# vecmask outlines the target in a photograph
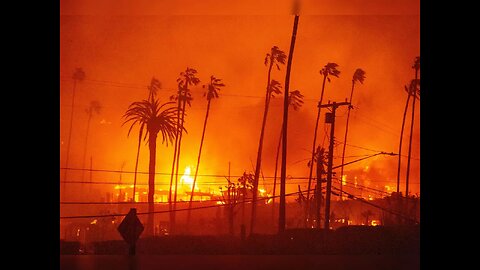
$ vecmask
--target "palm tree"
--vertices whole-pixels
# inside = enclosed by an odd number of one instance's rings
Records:
[[[257,155],[255,171],[254,175],[253,188],[252,208],[251,219],[250,234],[252,234],[254,227],[256,212],[256,204],[258,188],[258,183],[261,167],[262,156],[263,142],[266,124],[267,117],[269,108],[270,100],[273,94],[280,93],[281,86],[279,82],[271,79],[271,72],[274,65],[280,70],[279,64],[285,64],[286,56],[284,52],[280,50],[277,46],[272,46],[270,53],[267,53],[264,62],[265,65],[268,65],[267,82],[264,111],[258,148]]]
[[[300,5],[300,1],[293,1],[293,7],[292,12],[295,16],[294,21],[292,32],[290,47],[285,79],[285,86],[283,118],[283,127],[282,150],[282,163],[281,170],[280,193],[279,218],[279,233],[283,233],[285,231],[286,223],[286,176],[287,178],[286,171],[287,147],[287,135],[288,127],[287,129],[288,119],[288,107],[289,87],[290,75],[293,58],[294,49],[299,19]]]
[[[350,98],[350,104],[348,108],[347,118],[346,123],[346,127],[344,141],[342,153],[342,161],[341,170],[340,177],[341,175],[340,190],[340,200],[343,200],[343,181],[344,163],[345,153],[347,141],[347,137],[349,124],[349,120],[350,112],[353,107],[352,105],[352,101],[354,89],[355,84],[357,81],[363,84],[365,77],[365,71],[359,68],[357,68],[353,76],[352,81],[352,88]]]
[[[411,68],[415,69],[415,80],[414,86],[412,89],[411,95],[413,96],[412,112],[411,121],[410,135],[409,142],[408,156],[407,163],[406,187],[405,197],[406,196],[407,198],[407,203],[408,205],[408,200],[409,190],[408,188],[409,182],[410,163],[411,159],[411,149],[413,134],[414,121],[415,111],[415,102],[417,98],[417,87],[419,86],[418,73],[418,72],[420,68],[420,57],[416,57],[415,60],[414,64]]]
[[[101,108],[102,108],[100,103],[97,101],[91,101],[90,105],[89,106],[86,110],[86,114],[87,113],[89,117],[88,118],[86,134],[85,139],[83,157],[83,162],[82,169],[85,169],[85,162],[87,146],[89,131],[91,119],[94,114],[100,114]],[[82,171],[82,172],[82,182],[84,179],[85,170]]]
[[[182,138],[184,127],[184,120],[186,108],[186,103],[190,106],[193,99],[190,92],[189,86],[194,86],[201,82],[196,76],[197,71],[195,69],[186,67],[188,68],[185,71],[180,73],[180,77],[177,79],[178,89],[177,95],[171,96],[170,99],[177,101],[177,107],[181,112],[181,117],[177,114],[177,123],[178,129],[176,138],[175,142],[175,146],[174,157],[172,167],[172,172],[170,184],[169,198],[170,214],[170,233],[173,233],[175,227],[175,223],[176,215],[175,213],[177,197],[177,191],[178,175],[181,145]],[[172,205],[172,199],[173,173],[175,169],[175,183],[173,203]]]
[[[341,71],[337,70],[338,64],[334,63],[328,63],[318,72],[323,76],[322,91],[321,90],[320,100],[318,104],[318,110],[315,127],[314,132],[311,161],[313,162],[315,152],[317,133],[319,120],[321,109],[320,105],[322,105],[326,81],[330,82],[330,76],[338,77]],[[313,166],[311,166],[309,172],[309,177],[307,193],[307,209],[309,209],[308,205],[310,200],[309,200],[311,184],[312,176]],[[305,227],[307,224],[307,220],[309,219],[308,212],[305,221]]]
[[[173,107],[174,102],[168,102],[160,105],[159,100],[154,97],[148,99],[132,103],[124,115],[125,120],[123,124],[131,121],[132,123],[128,132],[128,135],[136,124],[139,124],[141,132],[145,132],[143,139],[146,140],[148,136],[148,142],[150,155],[149,162],[149,175],[148,184],[149,188],[148,193],[148,216],[146,233],[150,236],[154,236],[154,204],[155,182],[156,145],[157,135],[160,133],[162,137],[162,144],[165,143],[168,147],[168,142],[172,143],[174,138],[175,138],[178,127],[175,119],[179,113],[177,108]]]
[[[71,113],[70,120],[70,124],[68,140],[68,144],[66,158],[66,162],[64,174],[63,196],[65,200],[67,175],[69,159],[69,155],[71,143],[71,138],[73,122],[73,116],[75,104],[75,93],[77,81],[82,81],[86,78],[85,73],[82,68],[76,68],[74,73],[72,77],[74,81],[72,98]]]
[[[400,138],[399,149],[397,173],[397,193],[401,192],[400,191],[400,179],[401,159],[402,155],[401,155],[404,130],[405,123],[409,104],[413,89],[415,86],[415,81],[413,80],[412,79],[408,87],[404,86],[405,90],[408,94],[404,111],[402,122]]]
[[[253,185],[253,189],[252,208],[251,219],[250,234],[252,234],[254,227],[256,212],[256,204],[258,187],[258,183],[261,167],[262,158],[263,142],[270,101],[271,97],[275,94],[280,93],[281,86],[279,82],[271,79],[271,72],[274,64],[278,68],[276,69],[280,70],[279,64],[285,64],[286,56],[284,52],[280,50],[277,46],[271,47],[271,52],[266,55],[264,63],[265,65],[269,65],[267,79],[267,86],[266,91],[264,112],[263,117],[260,136],[255,169],[255,174]]]
[[[140,128],[140,130],[138,140],[137,152],[135,166],[134,177],[134,181],[132,197],[132,202],[135,202],[136,187],[137,179],[138,166],[140,150],[143,132],[143,128]],[[161,84],[159,80],[154,77],[152,77],[150,85],[146,88],[150,91],[149,92],[148,100],[153,100],[157,93],[159,88],[161,88]]]
[[[282,126],[276,152],[276,159],[274,173],[274,183],[273,187],[272,204],[272,220],[274,219],[275,203],[276,188],[277,176],[278,163],[279,159],[280,148],[282,140],[283,134],[283,124],[282,122]],[[289,106],[291,105],[296,112],[303,104],[303,96],[298,89],[294,91],[290,92],[289,97]]]
[[[209,115],[210,106],[212,100],[219,97],[218,92],[220,91],[220,87],[224,87],[226,85],[221,82],[221,79],[217,79],[212,75],[210,79],[210,83],[207,85],[203,85],[203,88],[207,88],[207,92],[203,95],[207,97],[207,108],[203,128],[198,157],[197,162],[190,198],[189,205],[189,209],[187,219],[187,227],[190,223],[191,215],[191,210],[195,189],[196,180],[197,178],[200,161],[202,150],[207,123]]]

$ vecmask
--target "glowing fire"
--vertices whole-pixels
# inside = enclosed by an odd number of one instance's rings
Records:
[[[342,184],[344,187],[347,183],[347,175],[342,175]]]
[[[192,190],[193,182],[194,179],[190,176],[191,172],[191,167],[189,166],[188,165],[185,169],[184,173],[180,180],[181,184],[182,184],[184,189],[187,188],[189,189],[187,190]],[[185,187],[186,186],[188,187]]]

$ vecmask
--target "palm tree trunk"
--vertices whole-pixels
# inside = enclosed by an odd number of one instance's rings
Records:
[[[297,31],[299,18],[298,13],[295,16],[290,47],[290,50],[287,63],[286,76],[285,80],[284,103],[283,126],[282,151],[282,160],[281,175],[280,192],[279,227],[279,233],[283,233],[285,231],[286,219],[285,213],[286,201],[286,169],[287,147],[287,131],[289,99],[289,86],[291,67],[292,62]]]
[[[342,153],[342,158],[340,178],[340,199],[342,202],[343,198],[343,182],[344,164],[345,152],[346,148],[348,131],[349,123],[349,119],[350,113],[352,106],[352,101],[354,89],[355,82],[356,81],[352,80],[352,87],[350,99],[350,104],[348,107],[347,118],[346,123],[346,127],[344,141]]]
[[[412,107],[411,124],[409,140],[409,146],[408,153],[407,166],[406,185],[406,189],[405,196],[407,197],[407,201],[408,203],[409,187],[409,178],[411,155],[411,149],[413,134],[414,123],[415,111],[416,91],[416,86],[417,78],[415,78],[415,85],[413,90],[412,91],[413,100]]]
[[[64,173],[64,177],[63,182],[64,180],[63,187],[63,200],[65,200],[66,194],[66,187],[67,175],[69,159],[69,155],[71,143],[71,139],[73,123],[73,119],[75,99],[75,93],[77,80],[75,78],[74,81],[73,91],[72,98],[72,103],[71,107],[72,107],[71,111],[70,122],[70,126],[68,139],[68,143],[66,159],[66,163]]]
[[[149,187],[148,194],[148,209],[149,215],[148,213],[147,228],[147,236],[154,236],[154,204],[155,182],[155,174],[156,152],[156,142],[157,134],[150,131],[149,140],[149,149],[150,153],[149,166],[149,179],[148,183]]]
[[[322,85],[322,90],[319,103],[318,106],[318,110],[315,127],[314,131],[314,135],[313,142],[311,159],[310,163],[311,165],[309,171],[309,177],[307,193],[306,200],[306,206],[305,213],[304,226],[307,227],[307,220],[309,220],[310,214],[309,205],[310,207],[310,193],[312,177],[313,167],[315,152],[316,143],[318,127],[321,109],[320,105],[322,104],[323,100],[325,85],[327,75],[324,75],[324,77]]]
[[[261,165],[262,154],[263,142],[267,118],[269,106],[270,96],[269,86],[270,84],[271,71],[273,64],[271,60],[268,72],[267,90],[266,91],[265,105],[263,117],[261,130],[258,150],[257,152],[257,156],[253,186],[252,202],[252,206],[250,231],[250,235],[252,235],[254,230],[256,214],[256,205],[258,189],[258,185]]]
[[[274,174],[273,194],[272,197],[272,224],[274,224],[275,214],[275,199],[276,191],[277,177],[277,173],[279,157],[280,149],[282,140],[283,132],[283,122],[277,147],[276,155],[276,158]]]
[[[139,159],[139,155],[141,146],[141,142],[143,133],[143,129],[140,129],[138,141],[137,151],[135,167],[134,178],[133,192],[132,197],[132,201],[135,202],[136,187],[137,179],[138,163]]]
[[[179,96],[178,100],[177,109],[177,129],[175,135],[174,153],[172,165],[172,169],[170,183],[168,202],[169,202],[169,216],[170,222],[169,226],[170,232],[170,234],[172,230],[175,217],[174,216],[172,199],[173,185],[173,181],[175,170],[176,161],[177,157],[178,143],[179,139],[180,121],[180,114],[178,114],[181,108],[181,100]]]
[[[209,113],[211,101],[211,99],[208,100],[208,101],[205,119],[204,122],[203,128],[200,145],[196,168],[190,197],[188,214],[187,219],[187,226],[189,226],[191,219],[191,210],[195,189],[196,179],[197,179],[200,161],[202,150],[204,139]]]
[[[405,122],[408,108],[410,97],[411,95],[409,90],[405,108],[403,116],[402,124],[401,129],[400,139],[398,157],[397,177],[397,193],[401,192],[400,191],[400,179],[401,165],[402,151],[401,153],[402,148],[402,144],[404,131]]]
[[[84,148],[82,163],[82,182],[84,181],[85,169],[85,162],[87,147],[88,138],[90,125],[91,120],[92,116],[92,111],[89,112],[89,117],[87,123],[87,127],[85,139]]]
[[[176,232],[175,231],[176,221],[176,205],[177,201],[178,185],[178,179],[179,163],[180,159],[181,147],[182,138],[183,134],[184,120],[186,105],[186,101],[183,101],[182,110],[181,122],[179,138],[178,145],[177,158],[176,162],[175,183],[174,197],[173,204],[173,210],[172,214],[173,220],[173,229],[172,233]]]

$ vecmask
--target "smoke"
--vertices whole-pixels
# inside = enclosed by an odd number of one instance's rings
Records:
[[[176,91],[176,77],[187,67],[197,68],[201,84],[191,90],[194,97],[191,108],[187,108],[186,127],[188,131],[182,143],[182,158],[179,172],[187,165],[195,166],[205,114],[206,104],[201,85],[206,83],[211,74],[221,78],[226,85],[220,92],[220,98],[212,102],[199,173],[227,175],[229,161],[233,175],[252,169],[256,159],[264,104],[267,70],[263,63],[265,55],[274,44],[288,53],[293,19],[288,13],[288,5],[282,4],[268,15],[251,15],[245,5],[229,15],[222,11],[229,5],[224,4],[215,8],[204,6],[199,11],[217,15],[187,15],[188,7],[171,2],[150,6],[141,3],[133,9],[134,17],[124,9],[126,16],[114,16],[119,10],[90,6],[85,2],[62,1],[62,14],[75,14],[61,16],[60,110],[61,168],[65,163],[73,83],[70,78],[75,67],[82,67],[88,77],[77,85],[69,166],[78,168],[82,165],[83,144],[88,118],[84,110],[92,100],[99,100],[103,107],[102,113],[92,120],[87,149],[87,157],[93,156],[93,168],[116,170],[126,161],[125,170],[133,171],[135,162],[138,128],[127,138],[128,126],[122,126],[122,117],[130,103],[146,98],[148,93],[147,86],[153,75],[163,83],[159,96],[163,103]],[[313,2],[303,1],[302,9],[313,11],[300,18],[292,69],[290,90],[299,89],[305,97],[305,104],[298,111],[290,110],[288,126],[288,147],[287,174],[301,176],[308,175],[307,163],[312,146],[313,133],[322,78],[318,72],[328,61],[338,63],[341,74],[326,85],[324,101],[343,101],[350,96],[352,75],[357,67],[366,71],[365,83],[356,85],[349,129],[348,144],[397,153],[400,129],[406,98],[403,88],[413,77],[412,63],[419,52],[419,16],[341,16],[313,15],[321,6],[311,9]],[[273,175],[276,151],[282,122],[283,96],[272,99],[266,130],[262,167],[264,175]],[[159,143],[157,153],[157,171],[169,174],[173,155],[173,147]],[[390,157],[375,161],[375,168],[383,168],[375,177],[392,179],[396,172],[395,158]],[[334,136],[342,142],[346,121],[346,108],[339,108]],[[324,112],[322,108],[317,142],[329,145],[325,134],[329,127],[324,124]],[[419,157],[419,114],[416,115],[412,156]],[[163,5],[170,5],[175,15],[142,16]],[[148,148],[142,144],[139,171],[148,171]],[[94,181],[116,181],[119,175],[95,172],[93,176]],[[347,146],[347,156],[364,155],[374,152]],[[273,72],[273,78],[284,84],[285,66]],[[419,183],[419,168],[416,164],[412,169],[411,181]],[[409,127],[404,136],[404,156],[407,152]],[[169,176],[158,175],[158,184],[169,182]],[[133,174],[125,174],[122,179],[126,182],[132,182]],[[78,14],[88,14],[89,10],[99,11],[90,16],[78,16]],[[418,1],[409,1],[405,7],[418,5]],[[296,185],[289,185],[287,191],[296,191]],[[359,163],[347,168],[351,170],[364,165]],[[68,180],[77,181],[76,174],[72,173]],[[285,15],[279,15],[282,6],[287,8]],[[138,181],[146,183],[146,175],[142,175]],[[336,155],[341,154],[341,145],[336,147]],[[219,184],[225,179],[217,178]]]

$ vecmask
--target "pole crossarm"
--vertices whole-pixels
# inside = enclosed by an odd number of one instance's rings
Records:
[[[340,103],[332,102],[334,103],[322,104],[317,107],[322,108],[331,107],[338,108],[339,106],[350,105],[350,102],[338,102]]]

